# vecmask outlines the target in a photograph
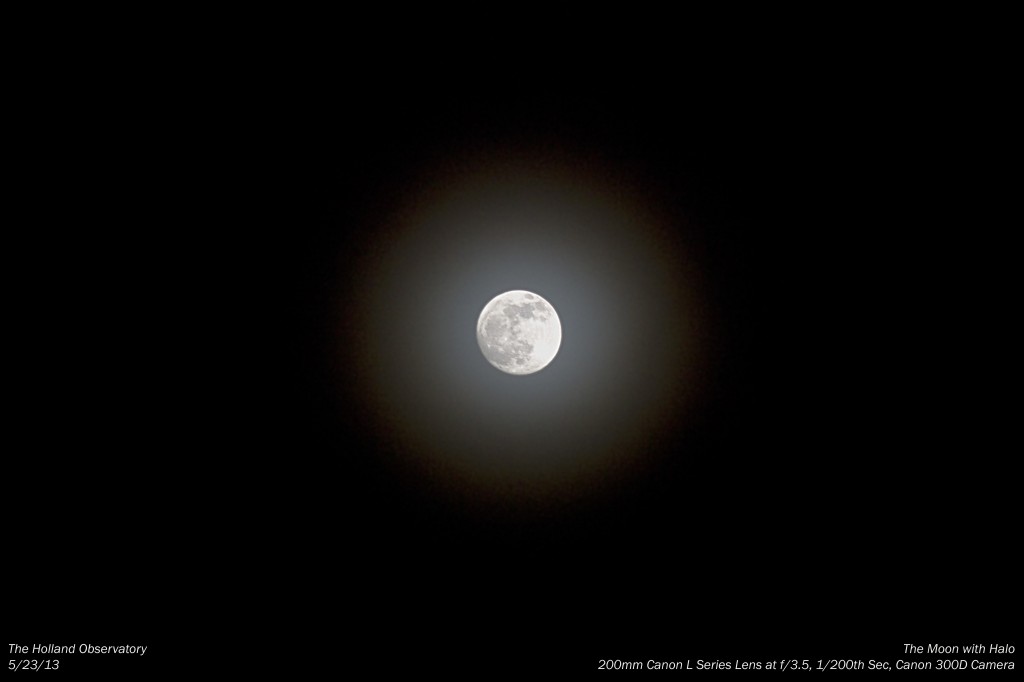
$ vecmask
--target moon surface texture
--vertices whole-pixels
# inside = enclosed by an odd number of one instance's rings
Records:
[[[477,339],[484,357],[495,367],[504,372],[515,375],[531,374],[545,368],[557,354],[561,341],[561,325],[557,314],[549,302],[538,295],[524,290],[514,290],[496,296],[484,308],[479,317],[477,325]]]

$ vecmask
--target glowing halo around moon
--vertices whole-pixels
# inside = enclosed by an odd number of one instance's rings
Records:
[[[359,408],[351,428],[376,446],[366,455],[393,475],[458,510],[470,505],[485,515],[611,495],[675,453],[704,408],[700,399],[717,369],[715,310],[699,259],[702,231],[674,203],[619,168],[588,156],[544,148],[509,159],[485,141],[438,166],[432,157],[408,180],[387,188],[387,213],[367,212],[355,241],[346,243],[358,256],[337,271],[336,356],[328,366],[340,399]],[[550,303],[557,334],[544,336],[545,355],[535,339],[528,358],[489,340],[486,312],[515,291]]]
[[[541,296],[525,290],[512,290],[494,297],[482,310],[477,323],[477,339],[483,356],[496,368],[511,375],[525,375],[534,373],[549,365],[558,352],[561,341],[561,324],[554,307]]]

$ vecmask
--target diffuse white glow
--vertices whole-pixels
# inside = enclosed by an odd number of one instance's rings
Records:
[[[648,444],[680,434],[685,414],[703,387],[708,317],[702,314],[698,272],[676,227],[683,219],[658,201],[659,195],[632,191],[639,184],[617,170],[573,156],[562,163],[546,148],[535,162],[505,161],[496,153],[439,168],[432,162],[413,186],[396,185],[392,212],[374,218],[349,284],[374,283],[356,296],[342,293],[341,332],[348,337],[358,327],[360,343],[342,345],[344,365],[356,368],[350,394],[365,402],[369,433],[381,440],[381,460],[444,498],[507,507],[511,489],[527,491],[531,504],[564,503],[566,499],[611,491],[629,473],[656,464]],[[525,346],[503,348],[500,339],[515,327],[496,319],[497,344],[481,311],[508,293],[548,298],[559,325],[537,329],[527,356]]]

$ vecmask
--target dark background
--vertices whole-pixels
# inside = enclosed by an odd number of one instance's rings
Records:
[[[976,52],[970,62],[948,45],[877,53],[854,42],[839,49],[651,51],[625,58],[556,54],[531,60],[379,58],[366,62],[348,54],[262,59],[229,54],[195,62],[172,51],[134,64],[123,49],[87,60],[32,57],[45,77],[25,77],[24,165],[12,188],[24,202],[8,257],[11,263],[18,385],[7,520],[17,575],[9,587],[38,641],[143,640],[162,645],[167,666],[185,666],[181,646],[210,661],[230,641],[247,661],[284,662],[299,652],[418,669],[422,660],[524,669],[537,662],[588,671],[601,658],[896,656],[898,642],[998,634],[1009,569],[1009,452],[995,436],[1007,416],[999,361],[1006,221],[993,197],[1002,192],[999,85]],[[496,140],[507,150],[540,140],[584,151],[644,182],[700,272],[701,302],[711,320],[698,403],[656,428],[645,469],[575,505],[531,504],[529,491],[503,505],[468,506],[392,467],[396,449],[419,450],[415,430],[399,446],[378,403],[366,400],[366,368],[345,365],[368,340],[359,316],[338,316],[339,289],[372,289],[385,283],[363,280],[368,248],[388,249],[372,225],[425,167]]]

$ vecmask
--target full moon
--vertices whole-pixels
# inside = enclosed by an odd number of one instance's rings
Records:
[[[561,340],[561,325],[557,314],[550,303],[537,294],[522,290],[514,290],[496,296],[483,309],[479,317],[477,327],[477,338],[483,355],[494,367],[509,374],[524,375],[536,372],[547,366],[557,354]]]

